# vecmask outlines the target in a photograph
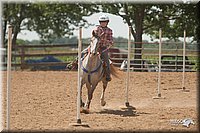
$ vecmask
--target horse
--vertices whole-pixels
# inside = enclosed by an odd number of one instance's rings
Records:
[[[101,37],[95,36],[93,35],[90,42],[90,47],[88,51],[88,54],[82,59],[80,64],[81,66],[80,83],[81,81],[81,100],[80,98],[81,113],[85,113],[88,114],[89,112],[90,104],[93,97],[93,93],[96,87],[101,80],[103,84],[103,86],[102,93],[100,98],[100,102],[101,106],[105,106],[106,104],[106,102],[104,98],[106,89],[108,84],[108,81],[106,81],[106,72],[104,68],[105,66],[104,62],[102,61],[100,57],[101,53],[97,50],[99,50],[99,45],[98,45],[100,38]],[[82,101],[82,88],[84,84],[86,84],[87,92],[87,99],[85,103],[83,102]],[[117,69],[112,65],[114,64],[110,64],[111,72],[112,75],[116,77],[118,77],[117,74]]]

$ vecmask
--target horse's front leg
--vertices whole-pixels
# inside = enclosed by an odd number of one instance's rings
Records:
[[[87,87],[88,94],[86,102],[84,107],[85,111],[84,113],[89,113],[90,104],[93,97],[93,93],[96,87],[96,85],[86,85]]]
[[[107,87],[107,83],[109,82],[105,81],[103,83],[103,87],[101,96],[100,101],[101,106],[105,106],[106,104],[105,100],[104,99],[105,91]]]
[[[85,104],[82,100],[82,91],[83,83],[81,83],[80,94],[80,106],[81,108],[84,107],[84,103]]]

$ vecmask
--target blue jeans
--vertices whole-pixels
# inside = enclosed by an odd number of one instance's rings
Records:
[[[106,64],[106,77],[110,77],[110,64],[109,59],[108,50],[104,51],[106,52],[101,53],[101,58]],[[108,48],[106,47],[102,47],[101,50],[102,51]]]

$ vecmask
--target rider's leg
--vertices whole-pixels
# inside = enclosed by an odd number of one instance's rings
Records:
[[[78,57],[76,57],[75,60],[67,65],[67,69],[71,70],[74,66],[78,64]],[[84,49],[81,53],[81,60],[83,60],[84,56],[88,51],[89,45],[88,47]]]
[[[111,81],[110,72],[110,65],[109,58],[108,51],[106,51],[102,53],[101,56],[101,58],[104,62],[105,60],[106,66],[106,79],[107,81]],[[107,47],[104,48],[103,46],[102,50],[105,50],[106,48]]]

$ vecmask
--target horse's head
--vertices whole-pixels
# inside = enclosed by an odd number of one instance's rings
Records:
[[[90,45],[90,54],[94,56],[95,54],[96,56],[99,48],[98,42],[99,44],[100,37],[96,36],[94,36],[91,38]]]

